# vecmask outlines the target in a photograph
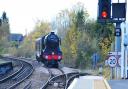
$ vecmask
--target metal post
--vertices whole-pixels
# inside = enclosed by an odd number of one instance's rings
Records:
[[[124,59],[123,64],[123,77],[125,80],[125,64],[126,52],[126,45],[124,48],[124,57],[123,61]]]
[[[121,62],[122,60],[121,67],[121,78],[125,78],[123,79],[127,78],[127,53],[128,55],[127,50],[128,42],[127,38],[128,40],[128,34],[126,32],[126,27],[124,30],[124,33],[122,37],[123,38],[123,42],[121,43],[123,43],[122,52],[123,56],[122,54],[122,58]]]
[[[125,56],[124,61],[124,78],[127,78],[127,61],[126,63],[127,57],[127,46],[125,46],[125,50],[124,48],[125,52]]]
[[[121,78],[124,78],[124,65],[125,53],[125,48],[123,43],[122,47],[121,51],[122,49],[121,54]]]
[[[123,71],[124,75],[124,79],[127,78],[127,45],[125,45],[124,52],[124,73]]]
[[[115,52],[120,52],[121,50],[121,37],[119,36],[115,36]],[[119,75],[120,67],[116,66],[115,69],[115,77],[116,79],[120,77]],[[122,23],[116,23],[116,27],[115,30],[118,29],[120,29],[120,24]]]
[[[123,77],[124,79],[127,78],[127,46],[125,46],[124,49],[124,54],[123,67]]]
[[[128,55],[127,57],[128,53],[127,48],[126,49],[126,54],[125,65],[125,69],[126,77],[124,78],[128,78],[128,71],[127,73],[128,69],[127,71],[128,60],[127,62],[128,58],[127,59]]]

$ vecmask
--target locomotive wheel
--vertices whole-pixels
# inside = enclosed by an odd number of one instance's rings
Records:
[[[44,60],[44,64],[47,68],[48,66],[48,61],[46,60]]]
[[[42,58],[41,62],[42,61],[45,65],[45,62],[46,60]]]
[[[37,61],[40,62],[39,57],[36,56]]]
[[[55,63],[54,66],[56,68],[58,68],[58,63]]]
[[[44,60],[44,65],[49,68],[52,68],[52,64],[51,66],[47,60]]]

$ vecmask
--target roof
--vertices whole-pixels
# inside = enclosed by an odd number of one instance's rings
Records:
[[[24,36],[21,34],[16,34],[12,33],[11,35],[10,33],[9,40],[12,41],[23,41]]]

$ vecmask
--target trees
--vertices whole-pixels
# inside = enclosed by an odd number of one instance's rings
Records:
[[[16,53],[13,54],[17,56],[31,57],[35,57],[35,53],[34,55],[35,51],[35,40],[41,36],[43,36],[50,32],[51,30],[50,24],[47,22],[42,21],[37,23],[36,24],[34,30],[26,36],[25,37],[24,41],[21,45],[17,50]]]
[[[98,45],[100,49],[101,54],[102,52],[102,56],[104,59],[107,54],[111,49],[110,50],[111,46],[111,45],[114,40],[114,25],[112,24],[100,25],[102,24],[97,24],[96,27],[97,31],[96,29],[97,34],[98,32],[97,37],[98,41]]]
[[[4,15],[2,15],[1,19],[2,18],[1,20],[0,18],[0,25],[1,23],[0,28],[0,39],[1,39],[8,36],[10,34],[9,23],[4,21],[7,20],[8,22],[8,20],[7,16],[6,18],[2,16]],[[3,12],[3,14],[5,13],[6,15],[6,12]],[[4,18],[5,19],[3,19],[3,18]]]
[[[74,6],[73,10],[69,11],[69,20],[70,18],[69,24],[70,22],[69,28],[68,26],[66,34],[62,42],[62,48],[64,56],[64,61],[65,63],[74,64],[73,66],[80,67],[85,67],[90,66],[92,61],[91,57],[94,52],[96,52],[100,53],[102,59],[104,60],[107,53],[110,49],[111,44],[114,39],[114,36],[112,36],[114,31],[114,26],[111,24],[104,25],[98,24],[95,20],[91,19],[88,18],[89,15],[86,10],[83,6],[84,5],[79,3],[75,6]]]
[[[54,21],[50,23],[43,21],[37,22],[37,23],[34,29],[30,34],[26,36],[24,41],[22,45],[20,47],[17,52],[17,55],[22,56],[28,57],[32,57],[34,55],[35,43],[35,39],[36,39],[42,35],[46,35],[48,33],[53,30],[56,31],[57,31],[57,33],[62,39],[62,43],[61,47],[63,52],[63,61],[66,65],[67,64],[77,67],[86,67],[90,66],[92,61],[91,57],[94,52],[98,52],[102,56],[103,62],[107,53],[110,49],[111,44],[114,39],[113,32],[114,34],[114,26],[111,24],[102,25],[97,23],[94,19],[90,19],[86,9],[84,7],[82,3],[78,3],[77,5],[72,8],[74,9],[68,10],[64,10],[60,13],[57,16]]]
[[[75,65],[72,66],[76,66],[78,67],[83,60],[86,60],[85,55],[86,57],[86,51],[88,50],[85,50],[89,47],[86,47],[90,44],[85,41],[88,41],[89,37],[87,36],[90,36],[85,33],[86,32],[85,29],[86,31],[85,27],[86,29],[85,25],[88,17],[88,15],[85,8],[84,9],[83,5],[78,3],[76,6],[77,7],[73,9],[69,14],[70,18],[69,17],[70,21],[70,26],[68,27],[67,34],[66,33],[65,37],[62,42],[62,49],[65,57],[64,58],[65,63],[67,61],[68,61],[70,65],[71,63]],[[85,42],[87,43],[84,43]],[[75,63],[72,63],[73,62]]]
[[[7,18],[7,15],[5,19],[5,15],[2,15],[2,17],[1,17],[2,19],[0,19],[0,53],[2,53],[5,52],[5,49],[7,51],[7,49],[9,47],[9,43],[8,43],[8,37],[10,33],[10,28],[9,28],[8,18]],[[3,14],[6,14],[6,12],[3,12]],[[4,16],[4,17],[3,17]],[[3,19],[4,18],[4,19]]]

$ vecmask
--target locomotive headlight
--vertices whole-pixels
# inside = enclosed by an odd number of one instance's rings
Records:
[[[46,54],[45,59],[48,59],[48,56]]]
[[[54,55],[54,52],[52,52],[52,55]]]
[[[61,59],[61,56],[58,56],[58,59]]]

